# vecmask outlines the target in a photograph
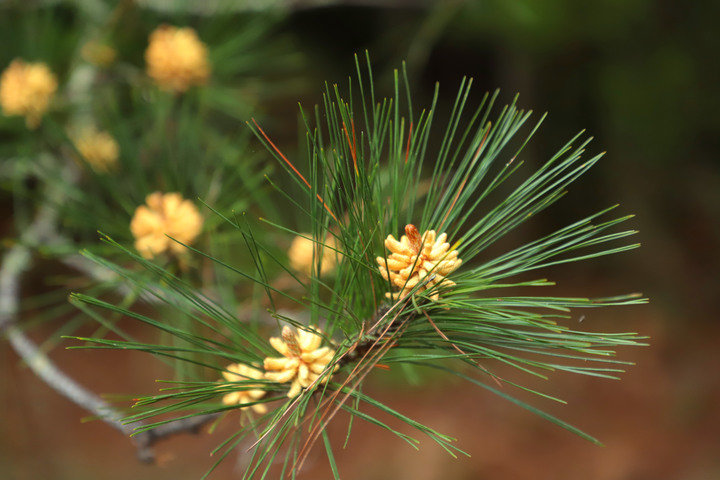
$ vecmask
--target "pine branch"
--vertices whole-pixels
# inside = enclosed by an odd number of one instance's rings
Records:
[[[200,433],[202,427],[216,420],[220,417],[221,413],[209,414],[174,420],[172,422],[163,424],[156,427],[138,432],[132,432],[132,438],[138,450],[138,458],[145,463],[154,463],[154,458],[151,447],[163,439],[180,434],[196,434]]]
[[[613,379],[627,363],[613,358],[617,346],[642,345],[638,334],[579,332],[564,325],[573,309],[645,303],[638,294],[593,299],[494,293],[503,289],[551,286],[545,278],[508,280],[549,266],[601,257],[635,248],[636,244],[615,245],[636,232],[612,230],[631,216],[599,221],[605,210],[495,257],[478,261],[481,252],[564,196],[565,189],[603,156],[580,160],[589,141],[579,133],[536,171],[517,182],[522,162],[516,160],[543,120],[525,130],[530,113],[516,107],[517,97],[494,117],[496,94],[487,94],[478,108],[466,112],[472,81],[463,80],[448,120],[443,118],[439,151],[428,152],[438,99],[438,89],[429,110],[413,115],[406,69],[395,73],[394,97],[376,100],[369,59],[365,76],[356,57],[360,103],[351,93],[344,98],[337,86],[326,86],[323,108],[301,113],[306,129],[308,167],[298,166],[255,121],[247,124],[291,178],[289,182],[267,178],[278,196],[307,216],[303,231],[270,217],[260,221],[277,236],[264,235],[243,216],[244,223],[218,215],[234,227],[245,244],[249,260],[241,267],[186,244],[190,251],[235,275],[239,291],[261,295],[278,324],[294,325],[282,328],[282,337],[266,339],[259,325],[239,322],[237,313],[221,303],[216,303],[167,270],[107,238],[107,242],[145,268],[148,277],[128,276],[139,287],[158,294],[173,311],[158,319],[85,295],[73,294],[72,302],[84,309],[105,309],[141,322],[175,338],[172,346],[120,340],[79,338],[85,348],[111,348],[140,351],[213,370],[226,380],[183,382],[136,402],[138,413],[125,418],[125,422],[144,421],[158,415],[180,414],[184,420],[235,409],[256,409],[249,426],[222,443],[223,457],[246,436],[256,434],[244,478],[266,477],[275,463],[294,476],[315,444],[322,439],[335,478],[340,476],[324,429],[340,410],[390,431],[413,445],[415,440],[360,408],[372,406],[426,435],[454,456],[453,440],[362,393],[363,380],[377,367],[396,363],[408,368],[431,368],[454,375],[509,400],[593,442],[593,438],[488,384],[492,381],[555,400],[559,400],[496,375],[487,366],[502,363],[540,379],[557,370]],[[291,234],[310,243],[308,272],[292,272],[285,253],[271,247],[280,235]],[[278,312],[281,299],[304,309],[309,321],[302,322]],[[329,252],[337,256],[334,273],[324,276],[322,263]],[[293,277],[295,291],[277,281],[280,275]],[[507,195],[490,203],[500,185],[510,187]],[[90,254],[89,259],[120,272],[112,263]],[[190,323],[172,321],[180,315]]]
[[[202,2],[178,2],[174,0],[142,0],[138,1],[140,7],[160,12],[176,14],[180,13],[204,16],[216,15],[220,12],[225,13],[234,13],[263,10],[268,11],[299,11],[320,8],[348,6],[379,8],[428,8],[432,3],[428,0],[265,0],[261,2],[234,0],[206,0]],[[57,0],[44,0],[50,3]]]
[[[133,427],[125,425],[120,421],[123,415],[91,392],[80,385],[53,364],[51,360],[25,334],[16,322],[19,309],[20,287],[20,279],[23,273],[30,268],[32,261],[32,249],[57,243],[59,237],[56,232],[57,210],[51,206],[53,200],[57,200],[62,193],[57,187],[49,186],[47,194],[48,201],[40,206],[36,217],[30,226],[25,229],[17,244],[10,248],[3,257],[0,269],[0,331],[6,336],[16,352],[37,376],[49,386],[68,399],[102,419],[115,428],[126,434],[131,433]],[[66,180],[72,181],[75,176],[75,169],[70,167],[63,170]]]

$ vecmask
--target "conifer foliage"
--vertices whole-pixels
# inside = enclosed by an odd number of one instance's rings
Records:
[[[339,412],[377,426],[417,449],[418,440],[381,420],[378,412],[388,414],[438,443],[452,455],[462,454],[462,442],[438,431],[365,393],[362,384],[381,367],[420,376],[432,371],[467,382],[508,399],[593,442],[593,437],[511,396],[522,384],[493,372],[498,365],[515,367],[521,373],[542,377],[555,370],[614,379],[626,363],[613,357],[615,347],[641,344],[637,334],[585,332],[569,327],[569,319],[580,309],[644,303],[637,293],[597,299],[544,296],[554,284],[541,273],[547,267],[623,252],[639,246],[627,241],[634,231],[617,228],[632,216],[611,216],[613,207],[570,223],[550,234],[501,249],[512,231],[561,199],[571,184],[602,157],[585,153],[590,140],[580,132],[533,172],[522,165],[523,149],[540,127],[516,102],[498,108],[499,93],[486,94],[479,105],[468,105],[472,80],[462,81],[448,118],[438,118],[439,88],[427,109],[416,110],[404,66],[395,73],[392,98],[377,97],[370,62],[356,58],[357,74],[345,88],[327,86],[321,105],[309,111],[301,107],[306,143],[296,158],[287,156],[258,121],[248,125],[282,168],[267,177],[277,208],[257,215],[224,210],[207,203],[203,215],[219,217],[231,229],[237,248],[243,247],[243,261],[228,259],[173,238],[191,256],[209,262],[235,285],[235,296],[264,296],[252,303],[240,298],[229,304],[193,287],[181,273],[168,269],[127,245],[106,236],[104,241],[144,270],[132,270],[87,251],[86,256],[124,276],[143,295],[156,299],[157,310],[150,315],[84,294],[74,294],[71,302],[97,318],[107,309],[154,327],[176,341],[146,344],[120,332],[100,338],[80,338],[76,348],[112,348],[141,351],[193,367],[193,375],[169,379],[162,391],[139,398],[125,422],[143,422],[140,432],[182,418],[221,414],[218,421],[241,415],[238,431],[217,448],[219,462],[241,445],[251,445],[244,478],[266,478],[273,467],[294,478],[312,448],[324,448],[335,478],[340,478],[327,426]],[[271,242],[281,237],[293,252],[282,252]],[[252,314],[239,315],[236,304],[253,305]],[[281,213],[293,208],[294,221]]]

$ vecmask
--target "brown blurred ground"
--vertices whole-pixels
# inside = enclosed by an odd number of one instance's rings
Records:
[[[702,332],[670,332],[663,314],[651,305],[593,312],[587,319],[607,330],[637,331],[652,336],[651,347],[623,349],[619,357],[636,362],[619,382],[567,374],[555,375],[547,382],[524,379],[526,384],[567,400],[566,406],[522,395],[518,396],[599,438],[606,446],[598,447],[484,391],[455,382],[433,389],[410,387],[391,392],[382,387],[383,371],[378,371],[371,393],[400,411],[458,439],[458,446],[472,456],[454,459],[422,436],[419,452],[377,427],[357,421],[347,448],[336,451],[343,479],[513,479],[517,478],[610,480],[675,479],[702,480],[720,478],[720,411],[720,380],[717,374],[720,329],[715,325]],[[85,413],[50,390],[20,366],[14,353],[4,343],[0,348],[0,377],[11,380],[0,383],[0,408],[5,414],[0,441],[0,478],[72,480],[93,479],[198,479],[214,461],[207,454],[233,430],[236,417],[228,417],[215,433],[175,437],[157,445],[158,465],[140,465],[128,440],[101,422],[80,423]],[[59,348],[51,353],[58,364],[98,392],[153,392],[155,378],[163,378],[163,371],[142,355],[119,352],[69,352]],[[317,448],[301,478],[331,478],[321,447]],[[234,463],[242,464],[242,457],[231,456],[211,478],[240,478]],[[339,445],[343,440],[347,421],[339,416],[330,431]],[[406,427],[397,425],[401,430],[414,435]]]

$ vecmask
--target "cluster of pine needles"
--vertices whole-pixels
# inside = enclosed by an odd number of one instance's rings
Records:
[[[623,252],[639,245],[625,242],[635,231],[616,228],[632,216],[611,217],[613,207],[585,217],[551,233],[489,257],[512,231],[562,198],[570,184],[590,169],[603,155],[585,156],[589,139],[580,132],[531,174],[523,173],[522,151],[543,120],[530,124],[531,113],[520,109],[515,101],[499,109],[497,92],[485,95],[478,107],[469,106],[472,80],[462,81],[448,118],[437,119],[439,88],[428,109],[414,111],[405,67],[394,75],[394,96],[376,98],[371,65],[356,58],[357,76],[343,93],[337,85],[326,87],[323,104],[310,111],[300,109],[307,142],[296,159],[290,159],[255,120],[247,124],[283,169],[266,177],[279,204],[293,210],[294,224],[279,208],[260,217],[204,205],[234,231],[237,249],[244,245],[247,261],[242,266],[188,245],[192,255],[211,262],[240,295],[256,297],[252,313],[240,316],[228,296],[200,292],[178,272],[172,272],[108,236],[104,241],[144,270],[132,269],[86,251],[85,256],[122,276],[158,308],[150,315],[88,295],[74,294],[70,301],[102,323],[108,310],[163,331],[162,341],[153,344],[136,340],[113,323],[107,327],[117,334],[96,338],[72,337],[85,343],[75,348],[107,348],[142,351],[177,365],[192,366],[154,395],[139,398],[124,421],[144,422],[140,432],[180,419],[213,415],[226,423],[228,416],[242,416],[237,431],[217,447],[217,464],[237,449],[247,458],[244,478],[265,478],[274,467],[294,479],[314,446],[323,445],[335,479],[340,477],[326,426],[340,411],[350,415],[348,437],[355,419],[375,424],[417,449],[418,440],[380,419],[387,414],[433,440],[452,455],[463,454],[454,439],[367,395],[362,384],[380,367],[413,378],[435,371],[433,378],[455,377],[507,399],[593,442],[594,438],[510,395],[513,388],[552,398],[494,373],[494,365],[510,366],[529,375],[543,377],[556,370],[614,379],[626,363],[615,358],[615,347],[642,344],[634,333],[596,333],[575,330],[565,325],[578,309],[644,303],[638,294],[601,298],[573,298],[523,294],[537,287],[549,288],[554,283],[537,275],[542,268]],[[261,371],[264,360],[280,355],[267,340],[288,326],[320,336],[333,358],[296,396],[288,396],[289,385],[261,377],[227,381],[228,365],[241,364]],[[387,238],[417,231],[424,236],[446,234],[442,258],[409,261],[403,286],[381,269],[394,265]],[[292,237],[312,242],[308,272],[297,272],[267,239]],[[221,402],[227,394],[261,390],[255,399],[236,405]],[[323,268],[332,259],[333,269]]]

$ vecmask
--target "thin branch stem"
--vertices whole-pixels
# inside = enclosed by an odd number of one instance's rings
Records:
[[[57,245],[66,242],[56,231],[57,217],[57,210],[52,206],[58,195],[62,195],[61,188],[49,186],[45,202],[39,209],[34,220],[24,232],[18,242],[4,254],[0,268],[0,334],[5,335],[15,351],[38,378],[42,380],[50,387],[63,396],[129,437],[141,423],[126,423],[122,421],[124,415],[97,395],[81,385],[55,365],[51,360],[25,333],[18,324],[20,290],[19,285],[23,273],[32,266],[32,249],[38,246]],[[160,439],[182,432],[194,433],[203,425],[215,419],[217,415],[205,415],[167,424],[133,435],[133,442],[137,448],[138,459],[146,463],[153,463],[154,455],[150,447]],[[72,166],[62,170],[68,181],[75,181],[76,172]]]

